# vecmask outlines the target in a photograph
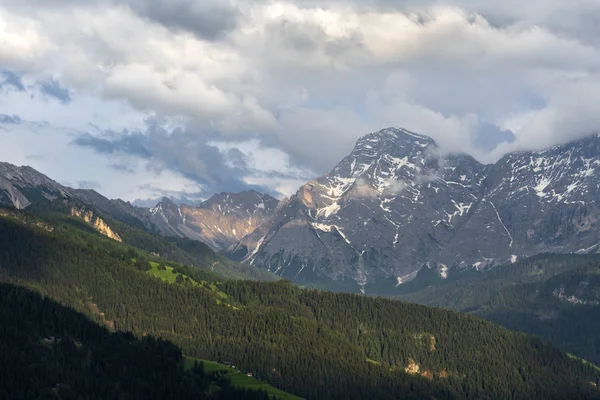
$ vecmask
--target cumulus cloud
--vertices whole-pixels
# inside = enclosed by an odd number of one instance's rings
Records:
[[[449,0],[442,5],[437,1],[279,0],[266,2],[167,0],[28,1],[6,0],[0,8],[0,105],[3,115],[17,115],[28,122],[46,123],[69,134],[70,151],[92,152],[107,159],[112,172],[140,173],[138,161],[151,173],[177,173],[203,188],[193,192],[236,190],[252,185],[274,193],[295,192],[292,186],[310,176],[327,172],[349,152],[358,137],[386,126],[398,126],[433,137],[446,151],[465,151],[487,163],[509,151],[544,147],[597,132],[600,118],[593,108],[600,98],[600,25],[595,17],[600,10],[596,1],[575,0],[567,6],[557,0],[502,1]],[[262,157],[275,160],[266,170],[257,167]],[[174,127],[162,122],[148,125],[147,121],[174,121]],[[59,101],[39,101],[45,96]],[[31,97],[29,91],[45,94]],[[109,183],[95,177],[106,188]]]

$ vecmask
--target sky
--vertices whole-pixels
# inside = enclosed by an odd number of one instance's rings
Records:
[[[32,166],[65,185],[96,190],[109,197],[148,204],[165,195],[191,203],[222,191],[260,190],[280,197],[294,193],[301,184],[331,170],[353,147],[358,137],[393,125],[433,137],[445,152],[467,152],[483,162],[493,162],[510,151],[539,149],[596,133],[600,124],[600,5],[597,0],[503,0],[418,0],[296,0],[280,1],[258,0],[3,0],[0,4],[0,161]]]

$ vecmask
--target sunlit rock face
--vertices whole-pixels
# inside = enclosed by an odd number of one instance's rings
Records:
[[[122,241],[121,237],[115,232],[112,229],[103,219],[94,214],[91,210],[81,209],[73,207],[71,210],[71,215],[82,219],[91,226],[99,233],[110,238],[119,242],[123,242]]]
[[[168,199],[164,199],[155,207],[150,210],[152,221],[161,231],[173,235],[201,240],[216,250],[222,250],[238,242],[271,217],[279,201],[267,194],[263,194],[253,191],[246,191],[238,193],[222,193],[216,194],[209,199],[196,206],[183,205],[178,206]]]

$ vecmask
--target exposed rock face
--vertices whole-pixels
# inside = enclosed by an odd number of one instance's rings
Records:
[[[404,281],[427,263],[437,266],[437,272],[447,275],[449,266],[484,267],[547,251],[559,252],[596,251],[600,242],[598,227],[600,212],[598,207],[600,180],[600,139],[596,136],[544,151],[509,154],[493,165],[483,165],[466,154],[439,156],[436,143],[430,138],[400,129],[386,129],[361,138],[350,155],[343,160],[327,175],[302,186],[294,196],[281,202],[272,219],[260,226],[230,251],[232,256],[300,283],[321,284],[331,288],[339,284],[373,292],[383,285],[395,285]]]
[[[255,191],[246,191],[238,193],[220,193],[213,196],[196,207],[187,205],[178,206],[166,198],[149,211],[152,215],[152,221],[160,230],[169,234],[203,241],[216,250],[223,250],[238,242],[271,217],[278,203],[276,199],[266,194],[261,194]]]
[[[122,241],[121,237],[115,232],[99,217],[95,215],[92,211],[88,210],[75,208],[73,207],[71,210],[71,215],[78,217],[82,219],[89,224],[97,231],[101,234],[119,242],[123,242]]]
[[[0,204],[7,205],[11,205],[18,209],[24,209],[28,207],[35,198],[55,199],[56,197],[66,196],[66,192],[63,187],[54,181],[30,167],[27,166],[17,167],[11,164],[0,162]]]
[[[420,372],[420,367],[413,358],[409,358],[409,363],[407,367],[405,368],[405,372],[408,374],[419,374]]]

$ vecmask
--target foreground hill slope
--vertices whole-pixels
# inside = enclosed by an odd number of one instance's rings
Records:
[[[211,274],[169,284],[148,274],[144,266],[131,259],[130,247],[92,232],[86,232],[74,225],[55,223],[49,226],[32,215],[29,224],[16,217],[0,217],[0,280],[29,288],[71,306],[112,330],[133,332],[139,337],[149,334],[173,341],[186,355],[217,361],[230,361],[277,387],[306,398],[378,398],[575,399],[599,398],[599,372],[535,338],[516,333],[472,317],[391,300],[367,298],[354,295],[325,293],[297,288],[286,282],[271,283],[232,281],[217,282]],[[145,253],[137,251],[135,258],[143,257]]]
[[[217,374],[206,373],[197,367],[185,370],[180,349],[170,343],[150,337],[139,339],[128,333],[111,333],[105,328],[96,324],[81,314],[27,289],[17,286],[0,283],[0,336],[0,399],[108,399],[113,398],[142,399],[270,399],[266,393],[233,388],[227,379]]]

